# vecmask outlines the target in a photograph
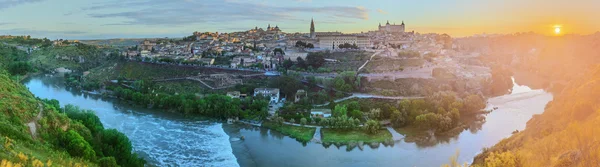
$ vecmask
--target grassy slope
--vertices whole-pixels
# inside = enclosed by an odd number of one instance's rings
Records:
[[[387,130],[383,129],[379,130],[376,134],[369,134],[362,130],[346,130],[326,129],[322,129],[322,141],[332,143],[339,143],[362,142],[370,143],[377,142],[384,142],[388,140],[392,139],[392,135]]]
[[[580,79],[571,81],[567,87],[559,94],[555,98],[552,102],[547,105],[544,113],[540,115],[535,116],[527,124],[527,129],[500,142],[491,148],[486,150],[475,158],[475,163],[479,165],[485,165],[490,166],[493,160],[503,159],[509,159],[513,156],[517,164],[524,166],[597,166],[600,162],[600,128],[600,84],[600,67],[598,67]],[[500,152],[508,156],[499,156]]]
[[[31,165],[35,162],[41,162],[45,164],[49,162],[55,166],[73,166],[77,164],[85,166],[97,166],[81,159],[70,157],[68,153],[54,149],[50,146],[39,141],[32,139],[28,129],[24,124],[28,122],[39,112],[37,105],[40,102],[34,98],[32,94],[22,85],[10,79],[6,72],[0,72],[0,144],[0,159],[15,163],[19,163],[25,165]],[[44,116],[40,122],[54,123],[54,126],[46,124],[38,128],[38,133],[42,134],[49,130],[55,126],[68,126],[68,118],[64,116],[46,108]]]
[[[286,125],[279,126],[272,122],[263,122],[262,126],[275,130],[282,133],[283,134],[304,142],[307,142],[311,140],[316,130],[315,128],[302,127]]]

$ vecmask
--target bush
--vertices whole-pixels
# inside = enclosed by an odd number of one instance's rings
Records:
[[[115,158],[113,157],[105,157],[100,159],[99,158],[98,165],[101,167],[119,167],[119,165],[117,163]]]
[[[307,119],[305,118],[301,118],[300,120],[300,124],[303,126],[307,124]]]
[[[374,120],[370,120],[366,122],[364,126],[364,130],[368,133],[373,134],[377,133],[377,132],[381,127],[379,123],[380,122],[378,122]]]
[[[95,159],[96,154],[89,143],[85,141],[83,137],[76,132],[72,130],[70,130],[65,134],[64,139],[64,143],[65,141],[67,151],[73,156],[81,157],[89,160],[94,161]]]

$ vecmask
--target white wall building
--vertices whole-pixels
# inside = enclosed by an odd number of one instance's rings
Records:
[[[330,36],[319,36],[319,48],[328,50],[332,50],[338,48],[339,45],[347,43],[350,44],[356,44],[360,49],[368,48],[372,47],[370,40],[370,38],[366,36],[354,35],[332,35]]]

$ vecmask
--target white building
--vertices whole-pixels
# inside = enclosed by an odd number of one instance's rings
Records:
[[[329,36],[320,36],[319,39],[319,48],[328,50],[332,50],[338,48],[339,45],[347,43],[350,44],[356,44],[360,49],[368,48],[372,47],[370,40],[370,38],[366,36],[354,35],[333,35]]]
[[[265,96],[266,97],[270,97],[270,103],[275,103],[279,102],[280,95],[279,94],[280,90],[276,88],[256,88],[254,91],[254,96],[261,95]]]

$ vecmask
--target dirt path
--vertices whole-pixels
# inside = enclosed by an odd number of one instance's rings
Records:
[[[38,103],[39,112],[38,114],[31,122],[27,123],[28,128],[29,127],[32,137],[35,139],[37,138],[37,122],[42,118],[43,114],[43,105],[40,103]]]

